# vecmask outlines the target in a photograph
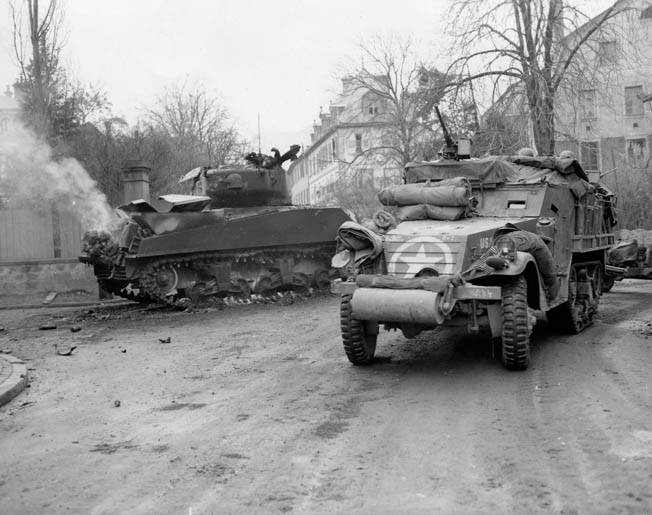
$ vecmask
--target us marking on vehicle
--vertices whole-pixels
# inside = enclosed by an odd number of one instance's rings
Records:
[[[421,236],[413,238],[402,244],[394,251],[388,263],[388,273],[394,275],[404,277],[412,277],[421,270],[426,267],[431,266],[437,270],[440,275],[451,275],[454,271],[454,266],[453,253],[450,246],[439,238],[428,236]]]

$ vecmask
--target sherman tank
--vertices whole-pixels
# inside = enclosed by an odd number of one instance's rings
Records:
[[[292,205],[286,181],[285,162],[296,159],[300,146],[294,145],[284,155],[272,148],[273,156],[249,152],[241,164],[216,167],[197,167],[186,174],[178,182],[190,185],[192,195],[164,195],[156,202],[132,201],[115,209],[121,221],[112,231],[86,233],[83,238],[83,251],[79,261],[92,265],[101,289],[134,300],[145,302],[169,302],[184,298],[197,302],[210,297],[248,297],[252,294],[268,295],[284,290],[328,289],[333,271],[329,262],[334,251],[337,228],[349,217],[340,209]]]
[[[346,281],[335,280],[331,291],[341,294],[340,323],[345,354],[355,366],[372,363],[380,330],[400,330],[407,339],[440,326],[454,326],[478,333],[484,326],[501,344],[501,358],[506,369],[526,369],[530,362],[530,336],[537,319],[536,312],[543,312],[553,327],[577,334],[595,321],[607,263],[606,252],[614,243],[615,197],[604,187],[592,182],[572,154],[538,157],[525,150],[517,155],[470,159],[470,141],[454,141],[445,133],[447,143],[439,161],[411,163],[405,168],[405,183],[382,190],[378,198],[386,207],[376,226],[345,222],[338,232],[339,246],[332,264],[351,271]]]

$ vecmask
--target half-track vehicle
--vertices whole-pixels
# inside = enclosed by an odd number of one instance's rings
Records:
[[[346,280],[334,280],[331,291],[341,294],[341,333],[346,355],[355,366],[372,362],[381,328],[401,331],[407,339],[440,326],[462,326],[472,333],[488,328],[492,337],[502,339],[501,361],[507,369],[526,369],[530,362],[530,338],[537,312],[544,312],[552,326],[577,334],[594,322],[600,298],[608,248],[614,245],[615,199],[609,191],[597,184],[592,184],[578,161],[571,157],[498,156],[475,159],[460,159],[460,154],[469,155],[468,142],[450,142],[442,153],[444,160],[409,163],[404,172],[405,184],[383,189],[378,195],[389,214],[383,211],[375,215],[383,224],[345,222],[338,231],[338,251],[332,263],[351,272]],[[386,223],[391,214],[397,223]]]
[[[607,251],[607,273],[603,281],[603,290],[607,292],[611,290],[616,281],[621,281],[625,278],[641,279],[652,280],[652,245],[640,243],[635,239],[627,239],[619,242],[613,247]]]
[[[122,223],[113,231],[89,232],[84,235],[81,261],[92,265],[101,289],[131,299],[144,302],[168,302],[189,297],[194,303],[210,297],[248,297],[253,293],[267,296],[281,290],[328,289],[333,271],[330,266],[338,227],[349,218],[341,209],[291,205],[283,162],[296,159],[300,146],[295,145],[282,156],[275,148],[272,156],[253,153],[245,155],[246,163],[217,167],[198,167],[179,180],[192,185],[192,195],[163,195],[158,202],[132,201],[116,209]]]

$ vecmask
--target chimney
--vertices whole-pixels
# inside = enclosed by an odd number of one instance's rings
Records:
[[[128,203],[135,200],[142,199],[150,203],[149,178],[151,168],[148,163],[140,160],[127,160],[123,172],[124,196],[124,203]]]

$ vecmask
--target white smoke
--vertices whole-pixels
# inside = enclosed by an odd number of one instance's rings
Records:
[[[58,208],[73,212],[79,220],[84,230],[105,230],[115,218],[113,212],[104,195],[98,188],[96,183],[89,175],[79,162],[71,158],[54,159],[52,150],[49,145],[27,128],[17,125],[0,134],[0,197],[14,201],[55,202]]]

